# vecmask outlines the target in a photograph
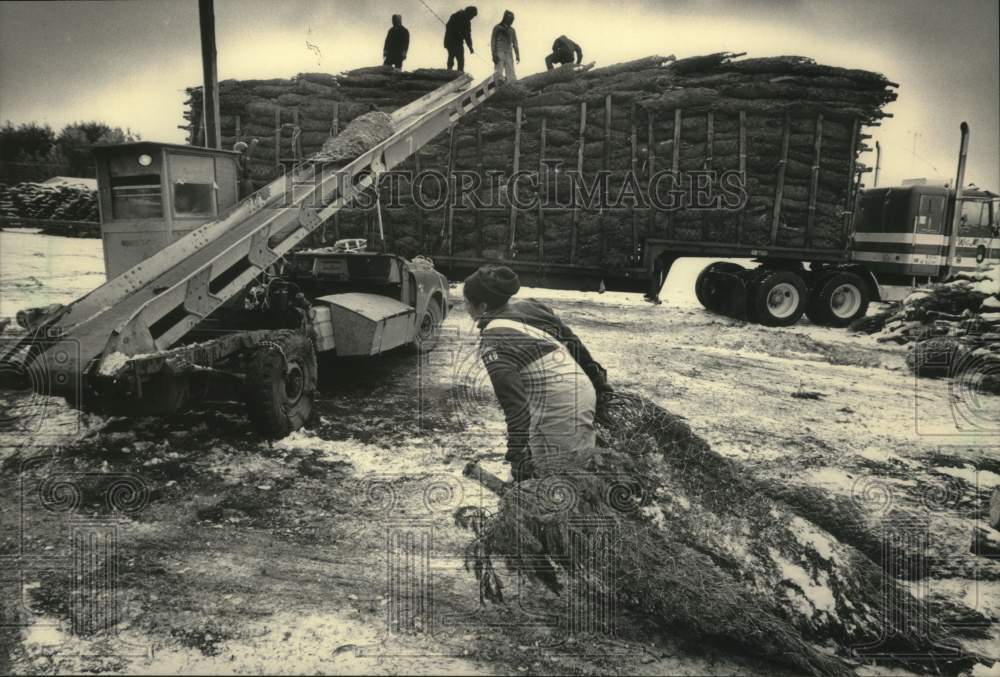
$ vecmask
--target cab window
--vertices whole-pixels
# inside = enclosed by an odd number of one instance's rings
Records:
[[[988,201],[980,200],[963,200],[960,216],[959,231],[959,237],[984,237],[988,238],[992,236],[990,205]]]
[[[113,219],[124,219],[163,218],[162,194],[159,174],[138,174],[129,176],[111,176],[111,192]]]
[[[920,197],[917,214],[915,218],[915,224],[914,232],[920,234],[936,234],[941,233],[944,220],[944,216],[945,200],[944,196],[921,195]]]
[[[177,155],[171,155],[170,160],[170,173],[174,215],[179,217],[192,216],[211,216],[215,214],[215,197],[214,164],[213,158]]]

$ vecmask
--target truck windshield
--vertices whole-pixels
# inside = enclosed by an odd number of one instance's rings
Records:
[[[990,203],[985,200],[966,199],[962,201],[962,207],[960,218],[959,235],[963,237],[983,237],[988,238],[992,236],[993,230],[991,222]]]

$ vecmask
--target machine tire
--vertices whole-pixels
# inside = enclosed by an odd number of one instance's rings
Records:
[[[318,380],[317,357],[311,341],[302,333],[294,330],[273,332],[271,337],[257,346],[250,358],[247,367],[245,397],[250,420],[259,434],[268,439],[279,439],[302,427],[312,414],[313,402]]]
[[[698,300],[706,309],[712,312],[719,312],[724,305],[718,295],[718,290],[713,289],[707,275],[713,272],[726,272],[737,273],[743,271],[743,267],[737,264],[729,262],[714,262],[705,267],[699,274],[695,283],[695,293]]]
[[[801,276],[794,272],[786,270],[771,270],[762,274],[752,285],[748,294],[748,318],[767,326],[790,326],[795,324],[804,313],[808,298],[808,290]]]
[[[440,337],[440,330],[443,319],[443,313],[439,299],[435,297],[429,300],[413,339],[410,344],[410,348],[414,353],[421,354],[432,351],[438,344]]]
[[[815,324],[841,328],[848,326],[857,319],[865,316],[871,300],[868,288],[864,280],[857,274],[847,271],[835,271],[820,276],[810,294],[810,300],[806,313]]]

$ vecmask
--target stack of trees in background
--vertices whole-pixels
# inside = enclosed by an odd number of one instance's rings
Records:
[[[81,186],[63,185],[50,185],[26,182],[10,186],[0,183],[0,218],[5,226],[41,227],[45,233],[81,237],[99,237],[99,214],[96,191]],[[85,223],[68,223],[64,222],[89,222]],[[29,218],[34,221],[22,221]]]

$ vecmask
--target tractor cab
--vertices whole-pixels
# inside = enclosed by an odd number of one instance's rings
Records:
[[[1000,197],[988,191],[972,188],[964,190],[957,206],[954,190],[944,185],[931,185],[926,183],[866,190],[860,195],[854,220],[854,242],[852,258],[884,276],[937,279],[947,274],[950,269],[973,269],[1000,258]],[[957,232],[952,233],[956,209],[959,213]]]
[[[191,146],[141,141],[132,143],[93,147],[96,164],[106,278],[111,279],[153,255],[199,226],[218,217],[238,202],[238,171],[239,153]]]

